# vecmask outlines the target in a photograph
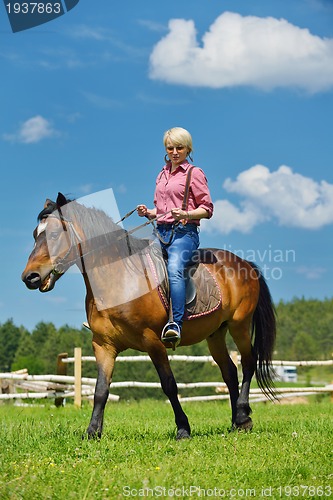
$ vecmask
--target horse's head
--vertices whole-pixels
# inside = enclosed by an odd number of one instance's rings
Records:
[[[27,264],[22,274],[22,279],[28,288],[32,290],[38,289],[42,292],[51,291],[54,287],[56,282],[76,260],[77,254],[77,245],[81,240],[72,223],[64,214],[66,211],[66,206],[69,202],[63,194],[59,193],[56,202],[47,199],[44,206],[38,217],[38,224],[34,231],[33,235],[35,242],[33,250],[28,259]]]

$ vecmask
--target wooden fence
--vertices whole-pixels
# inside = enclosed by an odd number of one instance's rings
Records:
[[[57,360],[57,375],[29,375],[26,369],[17,372],[5,373],[0,374],[0,389],[0,400],[17,399],[36,399],[51,398],[55,400],[56,407],[62,405],[66,398],[73,398],[76,406],[81,407],[82,398],[93,398],[96,379],[82,377],[82,362],[95,362],[95,358],[91,356],[82,356],[81,348],[74,348],[74,357],[68,357],[67,353],[59,354]],[[215,399],[229,399],[228,390],[224,382],[194,382],[192,383],[177,383],[179,389],[210,387],[215,387],[216,395],[187,397],[180,398],[183,402],[190,401],[205,401]],[[333,384],[322,387],[291,387],[279,388],[278,398],[305,396],[321,393],[330,393],[333,402]],[[273,361],[273,366],[333,366],[333,360],[325,361]],[[131,387],[160,388],[160,382],[125,381],[123,382],[113,382],[111,388]],[[170,355],[170,361],[190,362],[207,362],[216,364],[211,356],[200,356]],[[151,361],[148,355],[139,355],[137,356],[121,356],[117,358],[117,362],[134,362]],[[250,396],[252,402],[262,401],[266,400],[260,389],[251,389]],[[74,376],[67,376],[67,367],[69,363],[74,363]],[[239,363],[238,353],[234,351],[231,355],[235,364]],[[118,401],[120,396],[109,394],[109,401]]]

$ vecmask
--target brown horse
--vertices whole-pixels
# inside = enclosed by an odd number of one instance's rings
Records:
[[[144,255],[151,250],[148,240],[135,238],[119,227],[103,211],[85,207],[77,202],[69,200],[59,193],[56,202],[47,200],[38,218],[39,223],[34,232],[35,245],[21,278],[29,289],[45,292],[52,290],[57,280],[75,263],[79,268],[86,284],[86,314],[93,336],[92,342],[98,369],[92,416],[87,432],[89,437],[101,436],[104,411],[117,355],[129,347],[148,353],[158,373],[163,391],[170,400],[174,412],[178,439],[190,437],[189,423],[178,399],[177,386],[169,362],[166,348],[160,339],[162,329],[168,318],[156,287],[152,286],[153,280],[152,272],[144,263]],[[191,345],[206,339],[212,356],[218,365],[230,394],[233,428],[246,429],[252,428],[252,421],[250,417],[249,394],[251,380],[254,374],[259,385],[269,398],[274,396],[271,368],[271,362],[275,336],[275,312],[266,282],[255,265],[246,261],[227,251],[210,249],[209,254],[214,257],[213,263],[204,265],[214,274],[223,298],[221,306],[208,315],[184,322],[181,342],[182,346]],[[228,353],[225,340],[228,329],[240,353],[243,376],[241,387],[239,392],[237,370]]]

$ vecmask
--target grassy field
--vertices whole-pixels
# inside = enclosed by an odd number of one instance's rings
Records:
[[[13,500],[64,499],[103,499],[129,497],[169,497],[280,498],[333,498],[333,437],[332,404],[327,397],[305,405],[253,404],[254,430],[250,433],[229,433],[230,410],[228,404],[219,402],[191,403],[184,405],[192,426],[192,439],[179,442],[174,441],[175,429],[170,406],[163,402],[150,401],[110,404],[106,410],[103,438],[99,441],[82,440],[82,435],[89,422],[91,407],[87,404],[80,411],[71,405],[58,409],[51,405],[40,408],[15,407],[9,404],[1,405],[0,498]]]

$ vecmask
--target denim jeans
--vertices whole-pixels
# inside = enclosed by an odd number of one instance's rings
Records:
[[[184,277],[184,270],[191,262],[194,252],[199,246],[199,238],[197,225],[192,223],[188,223],[184,225],[182,223],[175,227],[174,232],[170,244],[163,244],[160,240],[162,251],[168,255],[167,267],[170,289],[170,295],[172,306],[173,320],[181,328],[185,311],[186,289],[186,285]],[[160,237],[165,242],[169,243],[172,232],[172,226],[167,224],[160,224],[157,229]]]

